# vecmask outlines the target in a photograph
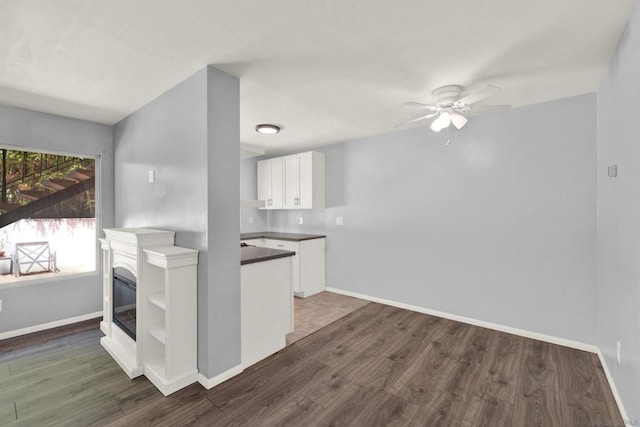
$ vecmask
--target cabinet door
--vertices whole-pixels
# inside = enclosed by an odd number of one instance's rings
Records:
[[[283,165],[282,158],[275,158],[257,162],[257,184],[258,200],[265,200],[265,207],[260,209],[278,209],[282,208],[283,192]]]
[[[298,155],[292,155],[284,157],[284,202],[283,207],[286,209],[294,209],[298,208],[299,202],[299,157]]]
[[[270,159],[271,167],[271,180],[272,202],[272,209],[281,209],[283,206],[283,158],[276,158]]]
[[[312,151],[298,155],[299,174],[298,185],[299,190],[298,197],[298,208],[309,209],[313,208],[313,155]]]
[[[258,200],[265,200],[265,207],[260,209],[271,209],[273,204],[272,191],[271,162],[270,160],[265,160],[257,162],[257,196]]]

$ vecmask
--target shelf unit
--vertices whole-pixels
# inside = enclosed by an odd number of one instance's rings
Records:
[[[101,239],[103,275],[103,303],[104,317],[100,326],[105,335],[100,341],[103,346],[131,379],[144,374],[165,396],[197,381],[197,271],[198,251],[174,246],[175,232],[144,228],[121,228],[117,229],[105,229],[106,239]],[[136,318],[135,339],[124,332],[112,321],[113,303],[113,268],[125,268],[136,278]]]
[[[144,271],[146,283],[143,296],[144,306],[143,332],[151,338],[144,340],[143,357],[144,374],[164,395],[168,395],[196,381],[197,377],[197,261],[198,251],[174,246],[144,249]]]

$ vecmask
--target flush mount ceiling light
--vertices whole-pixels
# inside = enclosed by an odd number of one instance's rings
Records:
[[[275,134],[279,133],[281,129],[279,126],[272,124],[260,124],[256,125],[255,129],[258,133],[267,134]]]
[[[480,90],[473,92],[462,97],[463,87],[455,85],[450,85],[435,89],[432,93],[434,101],[434,105],[412,102],[405,104],[411,106],[415,106],[429,111],[429,114],[424,115],[407,122],[412,123],[424,120],[435,118],[430,126],[432,131],[437,132],[447,128],[452,124],[458,129],[464,127],[468,121],[467,117],[469,116],[499,112],[508,110],[511,106],[507,105],[474,105],[478,102],[490,96],[500,90],[500,88],[490,85]]]

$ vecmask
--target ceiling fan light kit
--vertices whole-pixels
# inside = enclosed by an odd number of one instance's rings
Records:
[[[488,113],[504,111],[511,107],[507,105],[500,106],[488,105],[473,105],[490,96],[501,89],[496,86],[490,85],[480,90],[468,94],[462,97],[463,87],[456,85],[449,85],[435,89],[432,93],[434,101],[433,105],[412,102],[407,104],[428,110],[430,113],[412,120],[408,123],[414,123],[423,120],[427,120],[435,117],[430,126],[431,131],[438,132],[447,128],[452,124],[456,129],[460,130],[467,124],[468,120],[467,116]]]

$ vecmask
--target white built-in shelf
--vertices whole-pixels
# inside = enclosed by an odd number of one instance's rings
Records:
[[[150,297],[148,297],[150,303],[159,308],[163,310],[166,310],[166,303],[164,291],[159,293],[156,293],[148,296]]]
[[[164,345],[166,340],[166,334],[164,328],[160,327],[149,328],[149,334],[157,340]]]
[[[162,378],[166,377],[166,370],[165,363],[163,358],[156,358],[149,361],[145,363],[145,369],[148,369],[152,371],[152,374],[155,374],[156,377]]]

